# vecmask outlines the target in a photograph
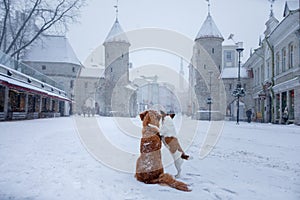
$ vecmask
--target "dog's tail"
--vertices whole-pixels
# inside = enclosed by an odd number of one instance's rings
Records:
[[[187,184],[177,180],[173,178],[170,174],[165,173],[158,176],[160,177],[156,179],[151,181],[151,183],[156,184],[160,184],[164,185],[165,184],[173,188],[183,191],[190,192],[191,190],[189,189]]]

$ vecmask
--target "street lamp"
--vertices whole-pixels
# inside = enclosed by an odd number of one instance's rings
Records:
[[[241,56],[241,54],[244,49],[242,47],[238,47],[236,50],[238,53],[238,75],[237,86],[235,90],[234,90],[232,95],[235,97],[237,97],[237,124],[239,124],[239,98],[245,96],[244,88],[241,87],[240,74]]]
[[[210,93],[208,98],[207,99],[207,103],[209,107],[209,119],[207,120],[211,121],[211,106],[212,102],[211,93],[211,77],[213,72],[211,71],[209,71],[210,79],[209,87],[210,85],[209,91]]]

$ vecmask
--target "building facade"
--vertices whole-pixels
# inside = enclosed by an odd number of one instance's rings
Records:
[[[100,78],[104,78],[104,66],[101,66],[91,65],[89,66],[85,66],[80,69],[80,72],[78,77],[75,83],[75,102],[74,113],[79,114],[85,114],[89,115],[100,114],[100,103],[102,102],[97,101],[96,95],[97,97],[97,91],[99,86]]]
[[[22,61],[26,64],[30,66],[41,73],[49,77],[62,86],[67,93],[68,99],[69,97],[73,102],[75,98],[74,96],[75,82],[77,78],[82,65],[78,59],[69,43],[67,38],[63,36],[49,35],[44,35],[39,39],[26,51]],[[73,111],[73,104],[71,108],[71,114]]]
[[[228,41],[228,44],[222,46],[222,70],[220,76],[223,82],[226,94],[226,118],[230,120],[236,120],[237,114],[237,98],[233,96],[233,91],[237,88],[238,80],[238,75],[239,55],[236,49],[243,44],[239,43],[233,43]],[[243,120],[246,119],[246,111],[250,109],[252,111],[254,105],[252,103],[252,90],[250,85],[250,81],[248,71],[244,67],[240,66],[240,78],[241,86],[245,92],[245,97],[240,97],[239,102],[239,119]]]
[[[31,119],[50,117],[69,116],[71,101],[68,97],[66,92],[58,84],[48,77],[25,64],[12,59],[11,57],[0,52],[0,120],[8,120]]]
[[[264,33],[264,37],[260,44],[260,47],[255,50],[244,65],[253,75],[251,78],[253,93],[253,98],[256,114],[265,122],[280,123],[291,123],[300,124],[300,64],[299,59],[300,55],[300,51],[299,2],[297,1],[287,1],[285,4],[283,18],[280,22],[275,18],[272,10],[269,19],[266,23],[266,29]],[[288,114],[288,118],[284,117]]]

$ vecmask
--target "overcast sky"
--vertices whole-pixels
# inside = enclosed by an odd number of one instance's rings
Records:
[[[207,0],[119,0],[119,20],[121,25],[125,31],[130,31],[150,27],[172,30],[188,37],[192,40],[194,40],[201,26],[206,18],[208,11]],[[269,17],[270,11],[270,4],[268,0],[211,0],[211,15],[226,41],[230,33],[234,33],[234,40],[243,42],[245,50],[244,60],[248,59],[250,48],[258,48],[259,35],[263,35],[265,28],[265,23]],[[67,35],[74,50],[81,62],[83,62],[93,50],[103,43],[115,20],[115,10],[113,6],[116,4],[116,0],[88,0],[88,4],[82,11],[81,18],[79,19],[80,23],[71,26]],[[281,22],[285,0],[276,0],[274,4],[274,13],[276,18]]]

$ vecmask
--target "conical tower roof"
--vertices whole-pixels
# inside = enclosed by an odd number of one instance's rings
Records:
[[[197,40],[201,38],[217,38],[224,39],[221,33],[217,27],[210,13],[208,13],[208,15],[202,26],[199,31],[195,40]]]
[[[119,22],[118,19],[116,19],[111,29],[104,42],[105,45],[105,43],[114,42],[118,42],[129,43],[129,41]]]

